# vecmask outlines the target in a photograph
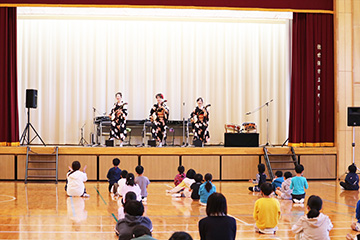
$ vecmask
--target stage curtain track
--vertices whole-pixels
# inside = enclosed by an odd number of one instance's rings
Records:
[[[292,69],[291,88],[290,116],[289,131],[289,145],[296,146],[334,146],[334,54],[333,31],[333,15],[329,14],[316,14],[294,13],[293,22]]]
[[[17,9],[15,8],[0,7],[0,146],[15,146],[19,144],[18,108],[17,83],[17,14]]]
[[[98,115],[109,112],[114,102],[114,94],[118,91],[122,91],[124,100],[128,103],[129,119],[141,120],[148,117],[156,93],[162,92],[168,101],[171,120],[180,120],[184,117],[188,118],[196,103],[196,99],[201,96],[205,99],[205,103],[211,103],[210,114],[210,125],[211,143],[216,144],[224,141],[224,123],[240,124],[248,121],[257,123],[260,134],[260,143],[266,143],[266,108],[248,116],[244,114],[260,106],[271,99],[275,99],[270,105],[270,142],[275,143],[283,143],[287,138],[290,95],[290,36],[291,22],[286,19],[261,21],[257,20],[212,19],[178,18],[140,18],[76,16],[22,16],[18,15],[18,37],[19,111],[21,125],[26,123],[26,112],[23,105],[26,88],[38,88],[38,108],[31,111],[31,122],[47,144],[78,144],[80,137],[80,128],[85,124],[85,138],[89,140],[89,135],[93,130],[92,119],[94,106]]]

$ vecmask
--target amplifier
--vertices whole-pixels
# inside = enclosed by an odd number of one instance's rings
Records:
[[[259,133],[226,133],[224,134],[225,142],[225,147],[259,147]]]

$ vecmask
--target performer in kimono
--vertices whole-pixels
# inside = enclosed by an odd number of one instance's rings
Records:
[[[127,103],[122,102],[122,94],[119,92],[115,94],[116,100],[112,109],[109,115],[111,121],[110,140],[113,140],[115,138],[120,140],[120,147],[124,146],[123,145],[123,142],[125,139],[127,135],[126,127],[127,109],[126,107]]]
[[[159,143],[159,147],[163,147],[163,142],[166,141],[166,124],[168,119],[169,113],[169,109],[166,105],[167,100],[164,100],[164,98],[163,94],[159,93],[155,96],[157,103],[153,105],[153,106],[150,111],[150,119],[152,122],[152,135],[153,139],[156,139]]]
[[[210,105],[210,104],[205,107],[203,105],[203,98],[199,97],[197,100],[197,106],[190,116],[193,128],[194,136],[194,140],[200,139],[203,143],[207,143],[210,138],[210,135],[208,129],[209,113],[207,109]]]

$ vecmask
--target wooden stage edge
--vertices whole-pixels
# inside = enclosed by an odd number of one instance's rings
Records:
[[[156,147],[102,147],[64,146],[59,146],[59,155],[94,155],[98,156],[105,155],[134,155],[138,156],[147,155],[173,155],[177,156],[188,155],[218,155],[223,156],[230,155],[263,155],[264,153],[262,147],[205,147],[201,148],[197,147],[164,147],[160,148]],[[336,155],[337,151],[336,147],[298,147],[294,148],[296,155]],[[22,155],[26,154],[27,146],[21,146],[17,147],[0,147],[0,154]],[[53,152],[55,146],[30,146],[32,151],[40,154],[51,153]],[[268,149],[271,154],[280,154],[287,153],[290,149],[287,147],[269,147]]]
[[[253,148],[203,147],[204,148],[186,147],[165,147],[161,148],[137,147],[99,147],[59,146],[59,151],[58,174],[59,180],[65,180],[68,168],[74,160],[79,160],[82,166],[87,165],[88,180],[105,181],[107,172],[112,166],[112,159],[119,158],[121,162],[119,167],[134,173],[136,165],[142,165],[145,169],[145,174],[150,180],[161,181],[172,181],[177,173],[177,169],[179,165],[183,165],[186,170],[192,168],[201,174],[212,173],[214,180],[221,180],[232,181],[252,179],[256,176],[258,163],[265,163],[263,148],[259,147]],[[304,147],[295,149],[299,162],[304,165],[305,169],[304,176],[310,179],[336,179],[337,169],[337,149],[332,147]],[[27,147],[22,146],[20,147],[0,147],[0,180],[22,180],[25,176]],[[52,171],[43,171],[38,169],[38,160],[50,160],[46,154],[53,153],[55,146],[49,146],[45,147],[39,146],[31,146],[31,151],[40,155],[30,156],[31,160],[37,160],[32,163],[32,175],[50,175]],[[291,156],[283,156],[278,158],[277,165],[272,168],[293,169],[294,165],[288,161]],[[275,155],[283,154],[287,154],[291,151],[289,147],[275,147],[268,148],[268,152]],[[51,168],[51,165],[46,165],[45,168]]]

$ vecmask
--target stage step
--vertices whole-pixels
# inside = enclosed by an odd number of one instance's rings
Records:
[[[26,177],[31,178],[56,178],[56,176],[55,175],[51,176],[45,175],[29,175]]]
[[[56,170],[56,168],[28,168],[28,170]]]
[[[264,157],[266,166],[271,179],[272,181],[274,178],[274,173],[273,171],[281,170],[283,171],[288,170],[292,171],[298,164],[298,162],[297,157],[293,148],[294,147],[290,147],[290,149],[291,155],[290,153],[280,154],[273,154],[269,153],[269,150],[265,147],[263,148],[264,152]],[[272,164],[294,164],[294,167],[291,168],[287,167],[278,167],[274,168],[273,169]],[[293,159],[291,160],[286,159],[284,160],[271,160],[269,159],[273,157],[290,157]]]
[[[58,181],[58,147],[54,147],[54,152],[50,154],[46,153],[43,153],[39,154],[31,150],[31,149],[28,145],[27,149],[26,164],[25,180],[25,184],[26,184],[29,178],[34,179],[44,178],[51,179],[55,179],[56,184]],[[37,172],[33,172],[34,171],[55,171],[55,175],[34,175]],[[39,159],[34,159],[30,160],[30,158],[35,156],[37,157],[42,156],[46,157],[48,158],[43,160]],[[32,171],[33,176],[28,174],[30,170],[31,171]],[[49,166],[49,164],[51,164],[54,166]],[[33,166],[31,168],[29,164]],[[38,164],[34,166],[33,164]]]

